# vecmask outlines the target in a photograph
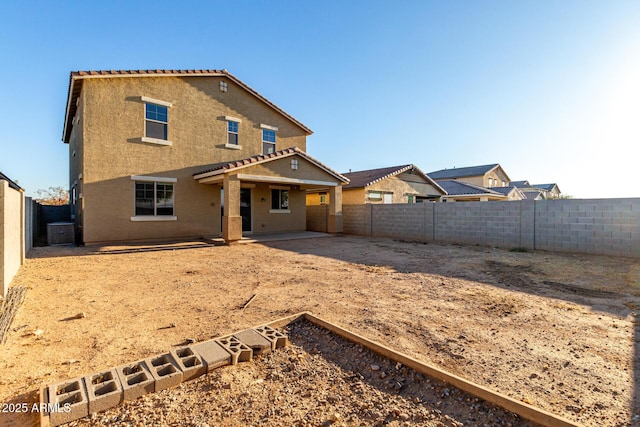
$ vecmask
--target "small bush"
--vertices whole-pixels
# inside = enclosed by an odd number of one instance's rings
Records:
[[[523,247],[515,247],[508,250],[511,252],[529,252],[529,250]]]

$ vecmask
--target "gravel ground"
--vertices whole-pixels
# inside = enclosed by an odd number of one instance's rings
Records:
[[[178,425],[193,426],[317,426],[321,425],[350,426],[529,426],[534,425],[505,410],[469,395],[440,381],[425,376],[337,336],[306,321],[292,323],[285,331],[289,334],[291,345],[257,358],[253,362],[220,368],[191,382],[184,383],[176,388],[146,396],[69,425],[74,426],[130,426],[143,425],[166,426]]]

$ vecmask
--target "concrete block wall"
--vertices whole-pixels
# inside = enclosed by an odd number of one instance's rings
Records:
[[[588,200],[548,200],[536,202],[535,207],[535,245],[537,249],[566,252],[574,252],[623,256],[640,257],[640,199],[590,199]]]
[[[436,241],[445,241],[469,244],[480,244],[501,247],[517,247],[521,245],[520,232],[520,207],[518,203],[502,202],[459,202],[457,203],[444,203],[434,207],[435,211],[435,222],[434,233]]]
[[[318,205],[316,206],[306,206],[306,229],[309,231],[324,232],[328,231],[328,205]]]
[[[425,241],[425,210],[423,204],[389,204],[387,205],[371,205],[372,234],[376,236],[393,238],[411,241]]]
[[[622,199],[592,199],[495,202],[474,202],[377,205],[343,205],[344,233],[358,235],[420,241],[434,241],[483,245],[510,248],[519,247],[529,249],[635,257],[640,257],[640,198]]]
[[[371,236],[371,213],[373,205],[343,205],[343,233],[367,236]]]

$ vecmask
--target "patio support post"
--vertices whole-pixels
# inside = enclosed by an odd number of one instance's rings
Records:
[[[227,244],[239,240],[242,238],[242,219],[240,213],[240,181],[236,175],[226,176],[223,178],[224,198],[224,209],[222,221],[222,236]]]
[[[343,230],[342,201],[342,185],[338,185],[330,188],[329,201],[329,207],[327,229],[328,233],[341,233]]]

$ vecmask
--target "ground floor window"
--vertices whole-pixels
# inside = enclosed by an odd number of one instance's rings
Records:
[[[162,182],[135,182],[135,216],[174,216],[174,184]]]
[[[289,190],[273,189],[271,191],[272,195],[272,199],[271,208],[273,210],[289,210]]]

